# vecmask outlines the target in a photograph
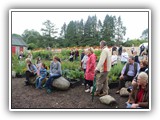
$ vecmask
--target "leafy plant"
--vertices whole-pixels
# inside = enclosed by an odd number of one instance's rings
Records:
[[[108,77],[110,81],[110,82],[114,82],[117,81],[119,76],[120,76],[122,69],[124,65],[120,63],[118,63],[118,64],[113,66],[110,71],[108,75]]]

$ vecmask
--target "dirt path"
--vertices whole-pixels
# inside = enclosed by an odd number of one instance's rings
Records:
[[[76,108],[81,109],[81,108],[85,109],[90,108],[90,109],[94,108],[99,109],[110,109],[121,108],[125,108],[125,102],[126,102],[128,98],[124,97],[120,97],[120,95],[115,94],[116,90],[117,89],[110,89],[109,91],[110,95],[114,97],[116,99],[117,103],[118,104],[111,105],[107,105],[100,103],[99,98],[100,97],[94,97],[94,101],[92,103],[91,99],[91,95],[89,93],[85,93],[84,90],[84,86],[81,85],[74,88],[70,88],[69,90],[65,91],[61,91],[55,90],[53,93],[49,94],[46,93],[45,89],[40,90],[36,90],[34,86],[23,86],[25,78],[12,78],[11,95],[11,105],[12,109],[28,109],[26,108],[33,109],[44,109],[42,108],[51,109],[55,109],[57,108],[62,109],[69,108],[73,109]]]

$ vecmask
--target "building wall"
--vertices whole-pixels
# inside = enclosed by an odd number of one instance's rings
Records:
[[[21,46],[12,46],[12,54],[17,54],[17,56],[20,52],[21,51],[25,52],[27,49],[27,47]]]

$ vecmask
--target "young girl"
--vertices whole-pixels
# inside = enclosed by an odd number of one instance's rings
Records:
[[[42,63],[41,59],[39,58],[41,57],[38,57],[35,64],[36,64],[37,70],[37,75],[39,76],[40,75],[40,71]]]
[[[40,70],[40,74],[39,75],[36,79],[36,83],[35,86],[36,84],[36,89],[41,89],[42,88],[41,85],[43,79],[46,78],[47,72],[46,67],[44,63],[42,63]]]

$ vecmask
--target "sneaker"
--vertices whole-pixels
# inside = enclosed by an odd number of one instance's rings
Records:
[[[45,88],[46,86],[46,84],[45,84],[41,87]]]
[[[51,93],[52,91],[53,90],[47,89],[47,93]]]
[[[26,80],[24,83],[24,86],[28,86],[29,84],[28,80],[27,82]]]
[[[121,91],[116,91],[116,94],[119,94],[120,92]]]
[[[93,86],[91,86],[90,88],[90,92],[91,94],[93,90]]]
[[[85,91],[86,93],[90,92],[90,89],[86,89]]]

